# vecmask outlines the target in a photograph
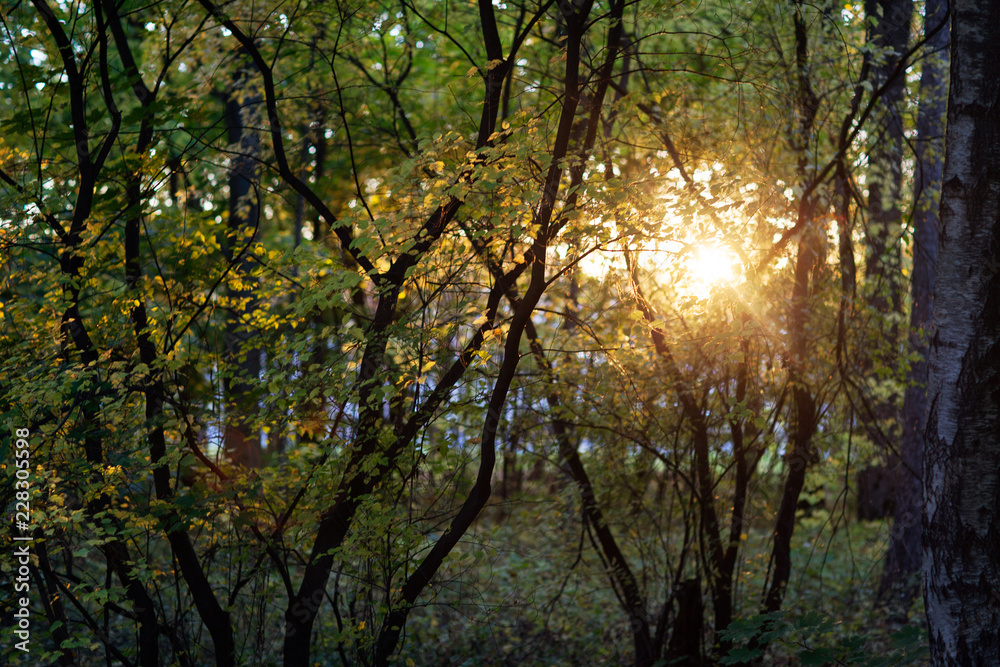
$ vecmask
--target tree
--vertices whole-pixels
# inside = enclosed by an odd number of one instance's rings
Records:
[[[860,518],[886,517],[894,501],[893,474],[889,471],[898,467],[898,440],[899,404],[894,370],[899,362],[900,350],[897,343],[903,309],[904,283],[902,271],[903,212],[904,98],[906,91],[903,68],[899,66],[906,57],[913,6],[912,0],[868,0],[865,4],[865,13],[869,26],[870,57],[867,61],[871,88],[883,91],[876,99],[874,134],[869,140],[867,173],[868,203],[865,218],[865,298],[870,334],[862,348],[865,388],[860,397],[862,416],[869,438],[881,447],[889,463],[862,470],[858,477]]]
[[[260,125],[260,96],[254,88],[252,67],[248,71],[238,71],[232,90],[224,95],[227,138],[233,149],[230,161],[228,213],[225,230],[218,239],[227,263],[232,265],[241,285],[231,286],[227,289],[226,300],[229,313],[225,326],[225,345],[233,375],[223,380],[226,423],[224,436],[225,448],[234,462],[251,467],[261,467],[260,431],[251,424],[257,410],[254,383],[261,373],[261,352],[246,329],[254,317],[256,293],[253,287],[252,262],[248,256],[238,260],[239,250],[253,244],[257,236],[261,221],[259,184],[256,176],[260,159],[260,141],[255,128]]]
[[[1000,321],[997,316],[1000,291],[1000,211],[997,204],[1000,145],[1000,84],[993,73],[998,51],[991,37],[1000,27],[1000,13],[993,4],[957,0],[951,4],[951,77],[941,209],[942,227],[934,301],[934,330],[930,352],[929,407],[924,460],[924,590],[934,664],[988,664],[1000,660],[1000,640],[995,631],[1000,619],[1000,559],[996,545],[1000,516],[995,493],[1000,484],[1000,417],[996,409],[1000,378]]]
[[[0,243],[5,253],[0,354],[3,421],[29,430],[39,506],[35,576],[47,593],[31,603],[52,629],[37,635],[53,662],[84,663],[79,646],[102,645],[105,660],[127,664],[272,662],[386,665],[397,661],[704,662],[738,649],[729,629],[747,615],[799,613],[795,572],[805,541],[804,497],[837,496],[815,512],[836,523],[846,508],[840,468],[864,459],[851,442],[860,322],[846,306],[853,283],[863,139],[887,82],[873,89],[859,56],[867,32],[860,13],[833,6],[639,2],[320,2],[301,4],[160,0],[142,7],[35,2],[4,13]],[[783,650],[754,631],[754,651]]]
[[[936,272],[941,174],[944,161],[944,135],[947,93],[948,2],[928,2],[925,9],[924,26],[928,49],[921,72],[919,108],[917,122],[915,208],[913,215],[913,236],[909,349],[914,357],[908,374],[903,406],[899,458],[893,475],[894,503],[893,529],[880,589],[880,596],[901,595],[906,604],[919,592],[915,577],[921,570],[922,555],[921,540],[923,435],[926,424],[928,339],[932,322],[934,284]]]

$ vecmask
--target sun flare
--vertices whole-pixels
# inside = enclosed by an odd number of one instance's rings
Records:
[[[715,288],[735,283],[739,276],[739,265],[737,257],[725,247],[714,245],[705,245],[697,248],[693,251],[686,263],[692,286],[692,292],[700,296],[706,296]]]

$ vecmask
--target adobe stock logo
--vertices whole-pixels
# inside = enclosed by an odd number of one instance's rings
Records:
[[[985,256],[982,263],[982,268],[984,273],[987,278],[991,278],[1000,275],[1000,256],[994,256]]]
[[[315,615],[322,603],[325,593],[323,589],[315,589],[308,597],[297,600],[290,608],[286,614],[285,631],[285,638],[292,638],[297,632],[297,628],[293,623],[293,618],[296,623],[309,626],[311,620]]]

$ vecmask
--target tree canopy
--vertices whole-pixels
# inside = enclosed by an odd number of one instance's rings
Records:
[[[906,664],[926,660],[926,626],[918,599],[921,438],[943,143],[948,14],[940,2],[746,3],[675,0],[400,0],[76,2],[21,0],[2,8],[0,68],[0,407],[5,425],[0,489],[16,522],[11,545],[31,551],[26,564],[4,551],[4,591],[30,612],[30,646],[4,645],[4,659],[59,664],[751,664],[787,658],[804,663]],[[877,464],[894,491],[875,521],[859,521],[858,470]]]

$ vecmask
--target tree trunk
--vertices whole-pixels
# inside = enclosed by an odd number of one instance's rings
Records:
[[[249,283],[253,266],[243,251],[257,236],[260,209],[257,204],[257,163],[260,158],[260,138],[252,128],[255,107],[259,107],[262,101],[257,89],[249,79],[254,71],[251,65],[238,72],[236,81],[226,101],[226,119],[229,143],[236,148],[231,160],[229,180],[229,212],[225,237],[221,244],[227,261],[234,266],[234,274],[243,285],[236,287],[230,285],[225,292],[230,303],[225,326],[225,342],[232,373],[224,379],[226,420],[224,436],[225,448],[233,463],[250,468],[259,468],[261,464],[261,442],[259,430],[251,424],[257,413],[253,390],[261,371],[261,353],[250,341],[250,332],[244,320],[257,308],[252,299],[254,291]]]
[[[795,516],[800,495],[804,486],[807,470],[817,459],[813,440],[818,424],[818,413],[815,397],[806,377],[807,361],[811,352],[807,325],[810,315],[810,278],[819,257],[818,246],[822,230],[805,228],[806,224],[815,226],[816,210],[815,200],[808,196],[799,201],[797,224],[805,229],[798,245],[788,321],[788,381],[793,400],[789,431],[789,440],[784,458],[787,470],[779,507],[774,524],[772,555],[773,568],[762,611],[770,613],[780,610],[791,572],[791,540],[795,527]],[[799,126],[788,142],[799,154],[798,166],[803,185],[810,181],[808,151],[820,102],[811,85],[808,43],[808,27],[802,13],[803,3],[796,3],[794,18],[797,78],[797,109],[799,113]],[[765,643],[755,639],[752,645],[761,646]]]
[[[1000,53],[1000,4],[957,0],[952,5],[951,73],[946,154],[942,193],[940,250],[934,308],[935,333],[930,351],[929,410],[925,444],[924,587],[932,659],[935,665],[1000,665],[1000,502],[1000,306],[1000,104],[1000,77],[996,76]]]
[[[679,583],[674,589],[677,602],[677,612],[674,618],[672,633],[666,657],[666,663],[680,667],[696,667],[703,664],[701,646],[703,614],[700,579],[694,578]]]
[[[789,327],[790,348],[789,383],[792,389],[793,407],[788,450],[784,457],[787,473],[775,522],[772,551],[773,571],[763,607],[764,614],[780,610],[791,572],[791,540],[795,527],[795,517],[808,469],[817,459],[813,440],[818,424],[817,408],[811,387],[806,382],[804,370],[808,353],[807,328],[809,289],[809,277],[817,258],[814,246],[816,234],[810,234],[801,240],[796,258],[795,277]],[[806,205],[803,210],[812,211],[811,207]]]
[[[917,357],[910,368],[902,413],[902,436],[899,462],[893,471],[895,494],[894,522],[879,594],[882,603],[897,599],[907,608],[918,591],[918,583],[915,578],[921,567],[921,529],[923,441],[927,403],[927,337],[932,321],[934,281],[936,273],[939,220],[937,203],[939,199],[944,158],[943,142],[946,116],[948,50],[948,0],[929,0],[926,5],[924,22],[927,56],[924,61],[920,86],[920,104],[917,121],[918,138],[916,144],[917,176],[913,222],[914,232],[909,351]]]
[[[884,466],[870,466],[859,471],[856,478],[856,484],[858,496],[857,516],[858,520],[870,521],[882,519],[893,514],[895,507],[897,492],[895,485],[895,478],[891,470]]]

